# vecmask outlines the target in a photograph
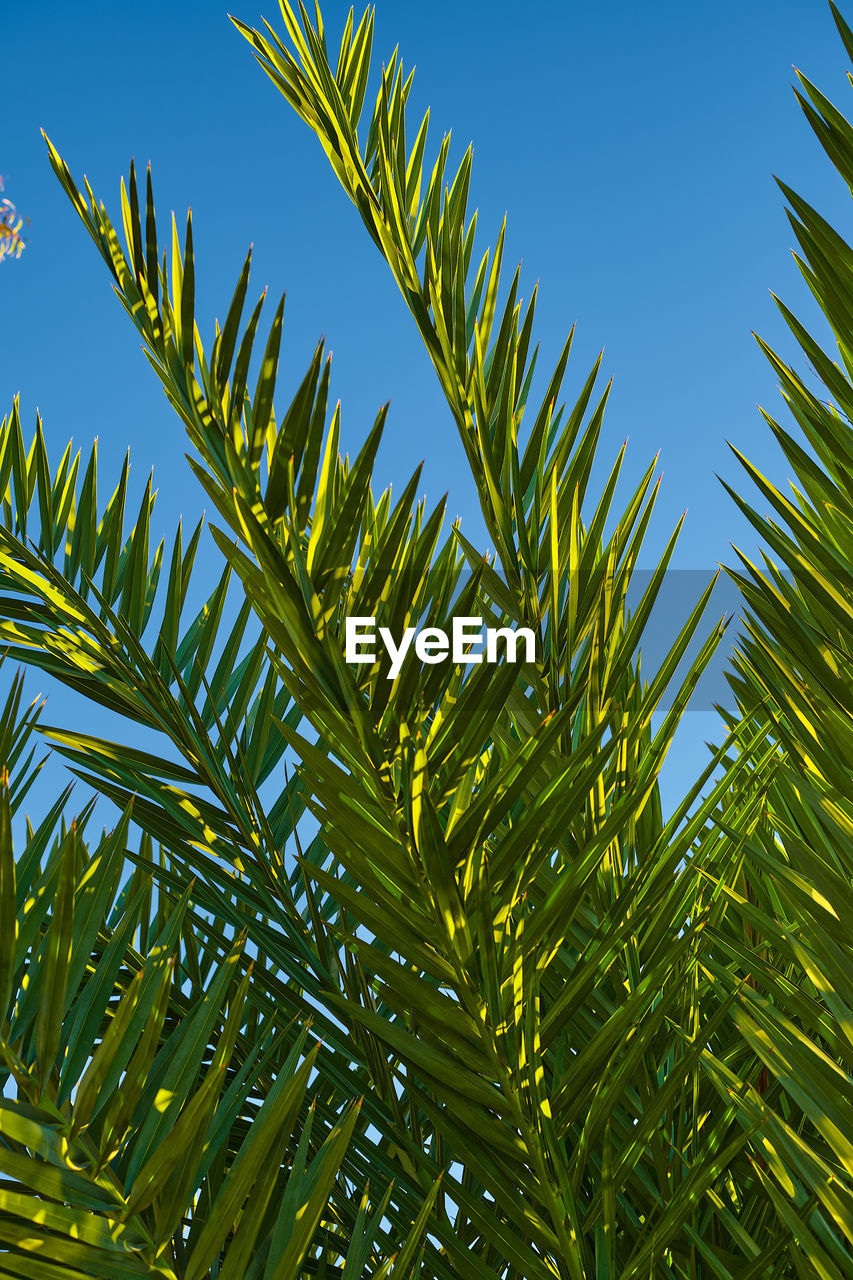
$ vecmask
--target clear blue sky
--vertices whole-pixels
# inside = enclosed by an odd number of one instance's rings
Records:
[[[602,466],[629,436],[628,480],[661,449],[662,493],[648,548],[652,559],[685,507],[690,509],[677,563],[711,572],[734,540],[750,550],[756,543],[714,476],[741,481],[725,442],[733,440],[779,483],[786,473],[755,404],[782,412],[773,377],[750,335],[754,328],[794,359],[769,295],[771,287],[809,319],[813,312],[789,252],[793,239],[772,174],[780,174],[843,229],[850,203],[803,118],[790,89],[795,63],[847,112],[853,104],[844,53],[823,0],[723,0],[710,7],[679,2],[543,3],[533,8],[497,2],[406,4],[379,0],[374,51],[385,57],[399,41],[406,66],[417,65],[414,107],[431,105],[434,139],[452,127],[457,159],[470,139],[476,149],[471,201],[480,208],[480,236],[492,238],[508,211],[508,262],[523,259],[523,291],[540,281],[538,329],[544,367],[554,360],[569,325],[579,322],[569,389],[578,388],[600,347],[615,384],[602,445]],[[70,436],[85,449],[99,435],[103,483],[115,476],[129,443],[137,491],[154,465],[162,532],[171,531],[180,513],[193,524],[204,503],[183,459],[184,438],[107,283],[107,273],[49,168],[38,128],[46,128],[79,180],[83,171],[118,220],[118,181],[133,154],[139,167],[152,160],[158,211],[193,209],[201,318],[224,314],[248,241],[255,242],[255,286],[288,291],[282,389],[294,388],[321,333],[335,352],[333,390],[343,401],[344,444],[356,445],[386,398],[393,404],[378,469],[379,480],[402,482],[425,456],[424,489],[433,498],[450,489],[450,510],[478,542],[481,524],[460,446],[419,339],[385,268],[312,137],[253,61],[250,50],[217,3],[75,4],[34,0],[5,14],[2,71],[5,110],[0,153],[7,194],[31,220],[30,245],[20,261],[0,266],[0,400],[5,408],[19,390],[27,430],[39,405],[54,459]],[[689,769],[714,725],[711,714],[695,714],[679,769]],[[327,0],[323,7],[328,36],[338,37],[348,6]],[[251,24],[278,11],[234,0],[236,14]]]

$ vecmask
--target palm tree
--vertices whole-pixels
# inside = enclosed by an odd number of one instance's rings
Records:
[[[89,186],[82,194],[51,143],[51,163],[102,256],[195,453],[190,465],[214,506],[222,577],[196,616],[183,614],[203,529],[151,548],[151,485],[136,520],[125,528],[126,465],[106,505],[99,504],[96,453],[50,466],[40,423],[28,448],[15,406],[0,430],[0,633],[12,659],[43,669],[125,720],[120,742],[18,716],[18,684],[1,734],[11,814],[31,776],[18,762],[36,726],[80,777],[124,814],[115,831],[86,844],[87,810],[66,830],[62,798],[17,855],[1,810],[2,1040],[8,1095],[0,1110],[2,1274],[288,1278],[298,1276],[751,1277],[849,1274],[849,1229],[843,1220],[846,1113],[820,1123],[829,1080],[842,1080],[847,1023],[791,927],[807,913],[837,969],[841,944],[820,894],[804,904],[790,818],[796,766],[784,683],[764,687],[747,637],[734,676],[742,711],[673,815],[663,815],[656,778],[688,701],[724,630],[703,623],[710,582],[657,671],[641,672],[640,649],[678,530],[635,608],[626,601],[655,500],[654,463],[616,519],[613,506],[621,453],[600,495],[589,493],[608,391],[597,395],[598,363],[568,410],[557,407],[572,340],[530,413],[535,302],[501,287],[502,244],[474,255],[476,215],[468,216],[471,152],[447,181],[448,139],[426,169],[427,118],[410,141],[404,115],[411,82],[394,56],[382,72],[363,147],[357,138],[370,76],[372,13],[347,23],[333,64],[321,21],[283,5],[285,38],[242,27],[264,68],[316,135],[399,284],[458,427],[494,552],[488,557],[416,499],[418,472],[396,502],[371,487],[384,410],[353,462],[339,454],[340,408],[328,413],[329,365],[321,345],[287,405],[276,388],[283,303],[259,339],[263,298],[244,322],[251,257],[207,349],[196,326],[192,224],[162,258],[150,171],[141,195],[133,168],[120,193],[125,245]],[[356,668],[344,660],[346,618],[371,616],[393,633],[470,614],[536,634],[534,662],[420,664],[411,652],[392,679],[386,655]],[[752,643],[770,648],[770,571],[754,578]],[[798,837],[829,875],[828,845],[803,824]],[[135,746],[133,725],[160,735],[156,753]],[[817,1085],[802,1081],[792,1045],[815,1066]]]

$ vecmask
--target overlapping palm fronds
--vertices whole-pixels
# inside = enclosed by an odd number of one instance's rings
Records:
[[[244,953],[245,933],[231,934],[224,960],[217,930],[201,930],[188,913],[190,887],[178,898],[157,886],[145,864],[158,865],[150,840],[143,835],[135,874],[125,875],[130,813],[92,845],[85,839],[93,804],[67,827],[61,816],[69,792],[62,793],[37,829],[28,825],[22,847],[13,849],[12,821],[33,779],[31,740],[39,710],[20,713],[21,680],[16,679],[0,723],[0,753],[4,762],[0,793],[0,1070],[4,1088],[0,1108],[0,1244],[4,1277],[185,1277],[262,1275],[298,1276],[321,1218],[325,1220],[320,1256],[344,1264],[343,1275],[359,1275],[384,1235],[379,1219],[366,1213],[366,1186],[356,1218],[337,1225],[326,1206],[334,1182],[353,1193],[344,1164],[359,1106],[348,1107],[330,1127],[317,1097],[316,1068],[319,1047],[308,1026],[299,1031],[273,1000],[249,1010],[254,968]],[[406,1242],[407,1257],[416,1250],[420,1231]],[[393,1274],[390,1261],[375,1273]]]
[[[146,515],[127,538],[115,516],[109,537],[115,562],[149,584],[143,595],[112,579],[104,592],[108,540],[90,494],[46,509],[74,512],[73,528],[90,529],[89,572],[57,574],[48,549],[28,550],[10,517],[1,555],[7,595],[3,631],[15,654],[170,737],[180,762],[64,730],[49,731],[81,775],[120,804],[138,791],[134,819],[168,848],[168,862],[154,873],[176,890],[194,876],[193,908],[244,927],[266,963],[264,978],[302,1019],[312,1016],[327,1041],[317,1063],[332,1085],[332,1108],[368,1090],[362,1114],[380,1136],[355,1128],[351,1150],[363,1169],[397,1173],[387,1213],[411,1223],[443,1171],[423,1263],[434,1273],[477,1270],[476,1258],[509,1252],[524,1274],[545,1274],[555,1258],[578,1270],[610,1248],[595,1190],[602,1142],[626,1148],[614,1171],[614,1214],[637,1183],[646,1216],[657,1214],[661,1230],[625,1239],[638,1267],[679,1232],[681,1201],[660,1196],[651,1170],[672,1158],[650,1090],[636,1097],[628,1082],[637,1063],[668,1060],[667,1084],[686,1143],[692,1122],[683,1109],[699,1055],[668,1026],[661,994],[681,1013],[695,984],[697,938],[705,920],[692,879],[676,876],[718,795],[684,826],[695,793],[667,824],[655,795],[658,763],[713,639],[693,664],[675,706],[653,738],[649,722],[697,625],[702,602],[651,687],[641,685],[632,662],[643,622],[626,619],[623,594],[650,509],[639,495],[607,547],[588,545],[583,593],[564,590],[558,565],[550,575],[539,637],[547,641],[554,598],[574,647],[561,677],[555,659],[489,671],[407,664],[393,682],[382,665],[359,674],[341,661],[342,618],[371,613],[398,633],[409,621],[471,611],[477,598],[502,621],[507,590],[488,563],[466,578],[453,536],[439,546],[440,514],[412,508],[416,476],[397,505],[370,492],[370,474],[383,418],[351,467],[337,452],[338,410],[322,444],[328,376],[319,352],[279,426],[272,409],[281,313],[274,320],[253,397],[244,388],[258,316],[239,334],[248,267],[208,360],[194,329],[192,233],[151,285],[147,265],[159,262],[150,182],[144,229],[133,174],[124,199],[127,251],[95,200],[83,201],[54,152],[54,164],[113,271],[122,298],[204,462],[195,468],[228,528],[215,537],[263,628],[262,658],[293,700],[295,716],[273,704],[275,684],[257,706],[254,723],[302,762],[290,784],[266,805],[234,683],[248,678],[212,658],[214,622],[205,624],[207,678],[172,624],[156,630]],[[31,480],[23,462],[20,494],[63,492],[71,467]],[[306,806],[320,831],[302,854],[297,829]],[[713,1157],[697,1148],[692,1174],[718,1177]],[[563,705],[544,709],[538,697],[551,679]],[[557,520],[546,521],[540,554],[547,564]],[[623,1072],[619,1090],[601,1095],[607,1068]],[[557,441],[561,470],[572,470],[571,443]],[[178,589],[173,568],[163,614]],[[38,473],[37,443],[25,465]],[[648,613],[659,580],[641,606]]]
[[[66,829],[59,802],[16,854],[2,809],[2,1046],[9,1085],[0,1113],[0,1273],[16,1276],[123,1275],[266,1280],[309,1275],[717,1280],[850,1275],[847,936],[849,797],[846,774],[848,517],[846,424],[779,366],[819,464],[776,427],[803,484],[795,507],[764,486],[789,528],[758,521],[792,578],[746,566],[740,578],[753,614],[734,680],[743,713],[672,816],[662,812],[656,779],[686,706],[723,632],[704,625],[710,582],[656,671],[641,673],[640,650],[675,547],[676,531],[638,603],[627,601],[655,501],[652,467],[616,515],[620,453],[599,496],[590,491],[607,394],[596,397],[597,363],[568,411],[557,407],[571,342],[533,405],[535,297],[522,308],[518,275],[501,291],[502,244],[475,257],[470,151],[447,182],[448,138],[425,169],[428,116],[410,139],[404,118],[411,85],[395,55],[382,73],[363,147],[357,136],[371,73],[372,13],[347,23],[334,61],[320,19],[283,5],[285,39],[241,27],[268,73],[318,138],[396,279],[425,343],[462,440],[495,555],[488,558],[417,497],[417,471],[396,501],[371,485],[387,412],[382,410],[354,461],[340,455],[340,405],[329,412],[330,366],[321,344],[294,395],[277,388],[283,302],[260,338],[263,297],[246,319],[250,258],[209,346],[197,326],[192,225],[162,253],[150,172],[141,195],[133,168],[120,196],[124,243],[88,184],[82,193],[52,144],[49,159],[99,252],[194,450],[190,465],[213,505],[221,575],[198,612],[186,608],[204,530],[152,546],[152,482],[126,528],[127,464],[102,505],[95,452],[50,465],[40,422],[27,445],[16,404],[0,429],[0,639],[14,660],[42,669],[120,719],[112,740],[72,725],[38,726],[76,773],[125,815],[112,834],[87,846],[88,811]],[[449,629],[454,614],[535,631],[536,661],[490,667],[457,662],[347,665],[343,644],[346,617],[374,617],[394,635],[424,623]],[[849,250],[792,196],[811,281],[842,341]],[[853,135],[810,86],[812,118],[831,155],[853,156]],[[791,321],[840,408],[843,375]],[[10,807],[19,805],[32,771],[8,745]],[[34,723],[4,733],[21,759]]]

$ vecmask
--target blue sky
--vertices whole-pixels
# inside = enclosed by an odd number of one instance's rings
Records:
[[[685,507],[689,512],[677,564],[711,572],[734,541],[752,551],[756,542],[715,477],[741,482],[725,440],[733,441],[779,484],[787,476],[755,403],[782,413],[774,378],[750,335],[753,328],[796,360],[768,293],[771,287],[809,320],[814,314],[789,252],[793,239],[772,174],[778,173],[844,230],[849,198],[809,130],[790,89],[795,63],[846,111],[851,103],[844,52],[822,0],[780,0],[693,6],[666,0],[650,4],[541,3],[532,10],[504,3],[406,5],[379,1],[374,52],[382,58],[399,42],[405,65],[417,64],[413,106],[431,105],[433,138],[452,127],[456,158],[474,140],[473,194],[484,244],[509,212],[507,262],[523,259],[522,291],[540,281],[538,324],[543,369],[553,363],[569,325],[578,322],[568,390],[578,389],[600,348],[615,383],[601,448],[602,470],[629,436],[626,488],[659,449],[663,488],[647,551],[651,563]],[[18,390],[28,431],[38,404],[54,459],[71,436],[85,450],[99,436],[103,484],[116,476],[129,444],[137,493],[154,466],[162,532],[172,531],[179,514],[193,524],[204,503],[184,461],[184,438],[109,287],[107,274],[48,166],[39,128],[47,129],[77,178],[84,172],[118,218],[118,181],[131,159],[152,162],[158,211],[193,209],[201,318],[224,314],[248,243],[255,242],[255,286],[288,293],[281,389],[294,388],[321,333],[335,353],[333,392],[343,400],[344,444],[358,444],[384,400],[393,402],[377,476],[398,486],[425,457],[424,490],[433,500],[449,489],[451,515],[479,542],[479,512],[455,431],[418,337],[388,274],[313,138],[252,60],[251,51],[216,3],[64,4],[36,0],[5,15],[2,70],[5,110],[0,156],[7,194],[31,220],[29,247],[20,261],[0,266],[0,401],[5,409]],[[688,772],[715,726],[711,714],[691,716],[678,770]],[[322,7],[330,39],[341,30],[348,6],[328,2]],[[234,0],[236,14],[251,24],[278,11]]]

